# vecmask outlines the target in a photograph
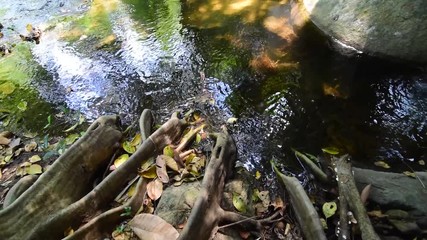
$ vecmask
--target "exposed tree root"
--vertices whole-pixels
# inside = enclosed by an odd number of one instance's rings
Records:
[[[257,220],[240,215],[240,214],[222,209],[220,205],[225,183],[231,176],[233,171],[236,155],[236,149],[234,141],[228,133],[213,134],[216,139],[216,143],[213,149],[211,157],[207,167],[205,171],[205,175],[202,182],[202,187],[186,224],[178,239],[182,240],[203,239],[210,239],[220,227],[219,225],[232,222],[244,227],[248,227],[254,230],[261,228],[262,222]]]
[[[113,209],[114,214],[108,212],[93,219],[101,211],[111,202],[128,180],[135,176],[142,161],[148,159],[158,150],[178,139],[186,125],[186,121],[178,119],[175,114],[169,121],[147,138],[132,156],[119,168],[109,175],[98,185],[92,191],[90,188],[97,172],[102,166],[106,164],[117,147],[123,134],[117,130],[117,117],[102,117],[90,126],[86,134],[63,154],[35,183],[9,206],[0,212],[0,239],[60,239],[64,237],[64,233],[69,227],[77,229],[85,222],[91,220],[98,223],[91,225],[97,228],[102,228],[122,214],[122,208]],[[88,230],[92,227],[83,227],[81,231],[70,238],[77,239],[81,236],[91,237]],[[130,206],[133,213],[138,210],[139,202],[131,201],[123,207]],[[142,179],[138,184],[140,189],[144,189],[145,183]],[[140,194],[146,191],[140,190]]]
[[[312,240],[326,240],[326,237],[318,215],[311,202],[299,181],[295,178],[286,176],[283,174],[273,165],[275,171],[282,185],[284,185],[287,190],[290,199],[291,205],[296,215],[299,224],[301,228],[305,238],[303,239]]]

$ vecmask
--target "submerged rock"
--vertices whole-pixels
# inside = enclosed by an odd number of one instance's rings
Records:
[[[325,0],[303,0],[304,6],[310,16],[311,20],[324,32],[333,38],[356,49],[372,55],[391,57],[398,59],[416,62],[427,62],[427,19],[427,1],[421,0],[384,1],[372,0],[367,1],[349,0],[345,1]]]

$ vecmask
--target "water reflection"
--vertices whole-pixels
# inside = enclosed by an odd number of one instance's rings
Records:
[[[289,149],[293,147],[317,155],[322,147],[334,146],[353,155],[361,163],[371,164],[374,160],[400,161],[409,159],[420,160],[426,156],[426,111],[427,89],[425,72],[361,56],[344,57],[330,50],[328,41],[311,24],[301,29],[296,23],[294,6],[286,1],[237,0],[231,1],[210,0],[181,2],[177,0],[154,1],[109,0],[105,1],[93,1],[89,9],[77,17],[64,20],[47,28],[40,44],[34,47],[33,52],[36,60],[48,73],[35,78],[33,82],[42,96],[50,102],[59,104],[66,103],[67,107],[83,112],[89,119],[108,113],[121,114],[126,124],[134,121],[143,108],[153,108],[165,119],[174,109],[196,107],[204,111],[216,129],[230,117],[239,117],[238,123],[230,128],[237,142],[240,162],[250,169],[269,169],[268,162],[273,157],[284,159],[289,167],[298,167]]]

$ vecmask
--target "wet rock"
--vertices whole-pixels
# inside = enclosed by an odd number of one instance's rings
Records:
[[[20,36],[23,41],[27,41],[32,42],[34,41],[37,45],[38,43],[39,45],[42,32],[40,29],[41,28],[33,27],[32,26],[31,30],[27,36],[21,35]]]
[[[421,230],[416,223],[414,219],[411,218],[408,212],[401,210],[395,209],[391,209],[393,210],[389,210],[384,214],[388,215],[388,219],[391,224],[401,233],[405,235],[408,235],[415,236],[421,233]]]
[[[303,4],[311,19],[321,30],[333,38],[350,46],[369,54],[390,57],[417,62],[427,62],[427,26],[427,14],[425,14],[427,7],[427,1],[420,0],[383,1],[373,0],[367,1],[349,0],[345,1],[325,0],[303,0]]]
[[[418,218],[416,221],[417,225],[423,230],[427,230],[427,216],[425,216]]]
[[[412,178],[400,173],[396,173],[382,172],[365,169],[353,168],[355,180],[360,191],[368,184],[372,184],[369,200],[378,204],[385,208],[392,209],[400,209],[408,211],[411,214],[417,214],[420,216],[427,216],[427,189],[423,188],[418,179]],[[416,172],[417,176],[425,183],[427,183],[427,172]]]

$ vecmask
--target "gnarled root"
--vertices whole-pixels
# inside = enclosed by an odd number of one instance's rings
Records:
[[[123,134],[117,128],[117,117],[102,117],[92,124],[85,135],[65,152],[35,183],[9,206],[0,212],[0,239],[59,239],[64,237],[64,232],[70,227],[77,230],[85,221],[90,221],[111,202],[128,180],[135,176],[142,161],[152,156],[156,151],[173,142],[180,136],[186,125],[185,121],[178,119],[175,115],[147,138],[131,157],[119,168],[109,175],[98,185],[94,189],[90,189],[96,173],[111,157]],[[121,220],[120,218],[110,217],[102,217],[106,215],[120,217],[121,209],[113,209],[117,214],[106,213],[98,217],[99,224],[91,225],[101,230],[111,221]],[[132,205],[140,205],[139,202],[130,200],[129,204],[121,207],[131,206],[133,212],[139,209]],[[88,231],[83,227],[81,232],[70,238],[78,238],[78,236],[85,236]],[[144,182],[139,182],[139,188],[144,189]],[[145,111],[142,115],[152,116]],[[146,190],[142,190],[139,194],[143,194]]]

